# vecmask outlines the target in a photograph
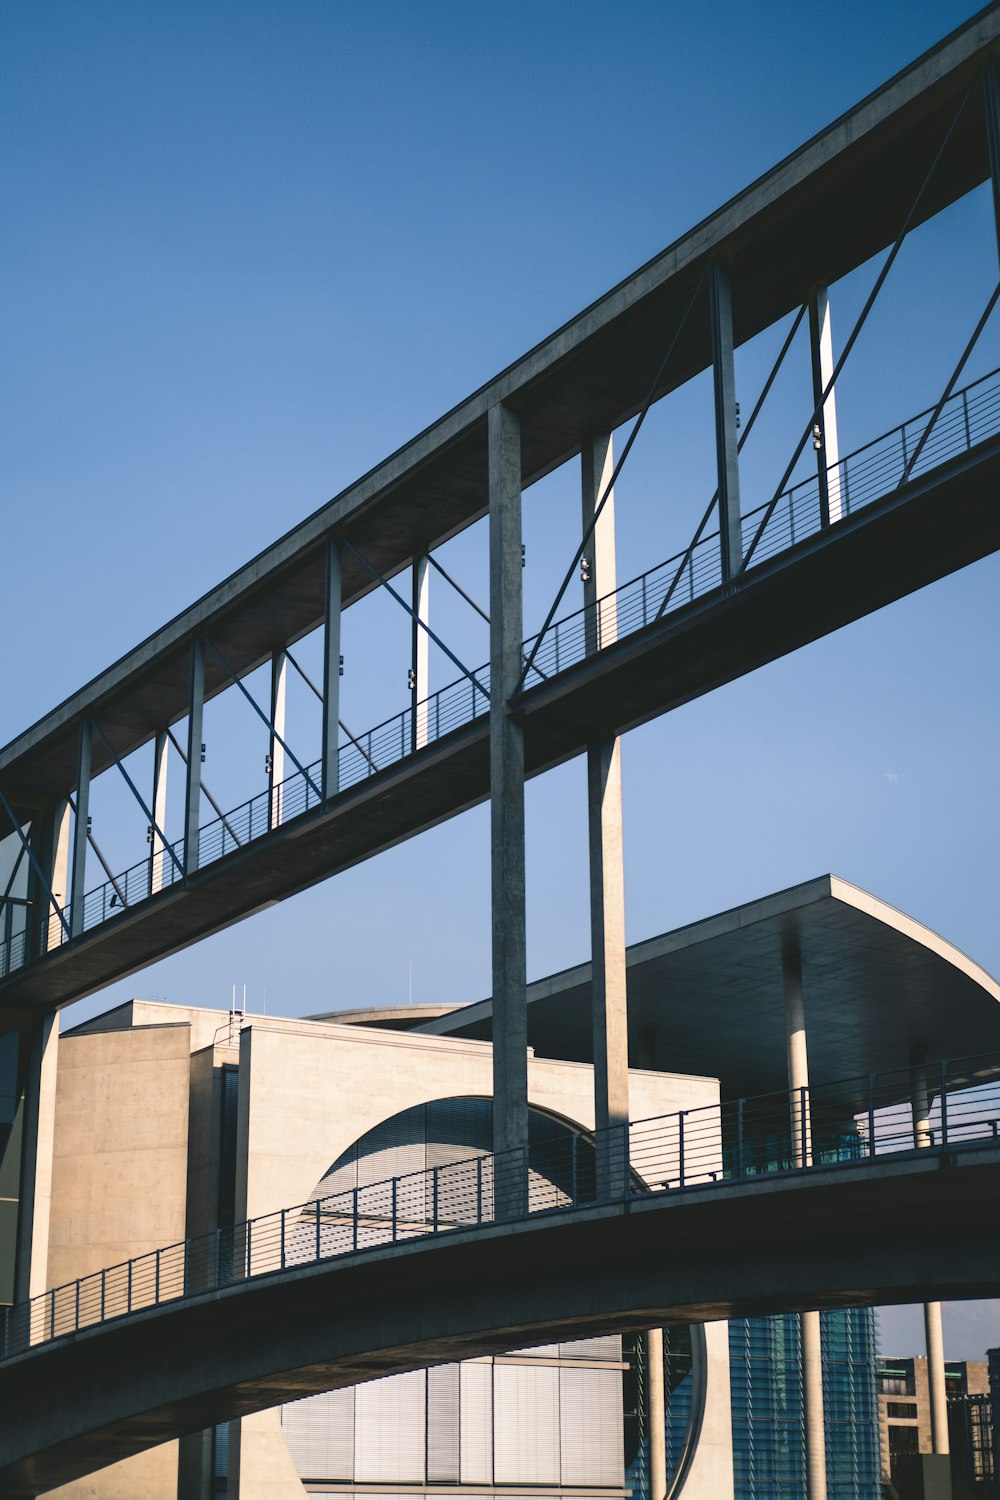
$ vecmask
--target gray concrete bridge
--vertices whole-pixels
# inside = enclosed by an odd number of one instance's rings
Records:
[[[282,1271],[141,1311],[45,1344],[0,1364],[0,1493],[11,1498],[33,1495],[175,1436],[306,1395],[430,1364],[595,1333],[784,1311],[1000,1295],[1000,1143],[970,1142],[944,1151],[932,1149],[673,1193],[663,1192],[428,1237]]]

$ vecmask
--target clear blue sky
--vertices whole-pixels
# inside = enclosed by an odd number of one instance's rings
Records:
[[[975,11],[962,3],[843,3],[814,14],[798,4],[376,3],[13,3],[0,4],[3,203],[0,278],[4,675],[0,739],[3,743]],[[831,869],[903,907],[1000,973],[996,890],[997,560],[986,561],[625,739],[627,925],[631,941]],[[418,999],[469,1000],[489,991],[488,814],[482,808],[86,1002],[91,1012],[134,992],[222,1006],[233,982],[248,985],[250,1006],[291,1014],[386,999]],[[840,391],[844,449],[933,402],[997,274],[988,203],[981,192],[910,248]],[[652,419],[617,491],[623,577],[682,546],[713,485],[704,384]],[[530,973],[540,975],[587,956],[584,772],[575,762],[529,787]],[[364,726],[405,705],[408,625],[384,598],[359,607],[346,652],[345,716]],[[575,474],[562,474],[525,497],[527,624],[539,621],[575,543]],[[222,709],[207,768],[217,795],[230,806],[263,784],[262,752],[251,721]],[[743,494],[780,475],[806,390],[805,375],[775,393],[775,415],[748,461]],[[95,804],[95,832],[121,865],[140,857],[143,826],[110,787]],[[437,595],[435,616],[477,665],[486,649],[471,623]],[[456,569],[482,589],[482,537],[453,544]],[[845,330],[872,273],[865,269],[838,291],[835,328]],[[752,392],[769,347],[740,356]],[[1000,363],[994,341],[976,369]]]

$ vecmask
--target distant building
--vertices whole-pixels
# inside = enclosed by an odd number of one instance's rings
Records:
[[[926,1357],[881,1358],[878,1370],[879,1404],[883,1472],[899,1500],[926,1500],[919,1456],[932,1453],[930,1399],[927,1361]],[[991,1351],[991,1361],[945,1361],[952,1500],[997,1500],[999,1493],[994,1457],[995,1445],[990,1383],[991,1369],[1000,1351]]]

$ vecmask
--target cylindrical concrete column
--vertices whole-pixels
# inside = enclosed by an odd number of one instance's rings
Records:
[[[931,1302],[924,1305],[924,1315],[930,1406],[932,1451],[936,1454],[948,1454],[950,1450],[948,1429],[943,1337],[942,1310],[940,1302]]]
[[[648,1420],[650,1500],[664,1500],[666,1489],[665,1396],[663,1330],[658,1328],[648,1330],[646,1340],[647,1390],[648,1394],[647,1413]]]
[[[940,1302],[924,1303],[924,1318],[930,1407],[932,1452],[936,1454],[948,1454],[950,1450],[947,1416],[947,1403],[944,1358],[942,1310]],[[930,1115],[933,1100],[923,1056],[915,1056],[912,1064],[911,1079],[911,1108],[914,1145],[918,1148],[928,1148],[932,1143]]]
[[[792,1159],[797,1168],[809,1166],[812,1160],[811,1122],[808,1061],[801,956],[796,947],[789,947],[783,955],[782,966],[785,1014]],[[818,1310],[799,1314],[807,1488],[808,1500],[826,1500],[827,1490],[822,1365],[821,1319]]]

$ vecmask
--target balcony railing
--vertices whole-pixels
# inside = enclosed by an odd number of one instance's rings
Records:
[[[826,471],[832,534],[840,521],[1000,433],[1000,371],[994,371],[950,396],[930,429],[932,407],[849,454]],[[528,689],[580,663],[592,649],[601,650],[714,593],[722,584],[718,531],[710,533],[694,546],[656,565],[590,606],[552,623],[534,654]],[[345,792],[489,713],[490,672],[488,664],[452,683],[359,736],[348,736],[338,747],[338,793]],[[321,805],[321,764],[317,761],[200,828],[197,866],[200,870]],[[81,932],[91,931],[182,879],[185,852],[182,838],[85,894]],[[822,532],[819,476],[813,476],[789,488],[777,501],[755,546],[747,573]],[[0,979],[66,941],[70,907],[64,909],[65,928],[56,913],[26,906],[13,913],[12,930],[0,936]],[[745,513],[741,521],[744,551],[751,545],[769,508],[765,504]],[[533,636],[523,644],[526,655],[536,646]]]
[[[0,1358],[12,1358],[34,1347],[142,1311],[210,1291],[406,1241],[653,1194],[707,1193],[757,1178],[820,1173],[908,1153],[957,1151],[1000,1140],[1000,1053],[702,1106],[640,1121],[595,1136],[573,1133],[514,1151],[474,1154],[463,1160],[352,1188],[150,1252],[79,1278],[5,1310],[0,1335]]]

